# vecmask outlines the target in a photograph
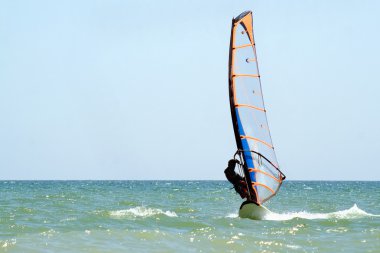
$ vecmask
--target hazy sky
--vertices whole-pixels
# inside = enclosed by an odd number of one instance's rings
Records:
[[[380,152],[380,77],[379,73],[380,47],[380,1],[329,1],[325,0],[251,1],[144,1],[103,1],[0,1],[0,179],[223,179],[226,163],[236,149],[229,108],[228,91],[228,53],[231,19],[245,10],[253,10],[255,34],[259,64],[270,129],[280,166],[290,180],[380,180],[378,161]]]

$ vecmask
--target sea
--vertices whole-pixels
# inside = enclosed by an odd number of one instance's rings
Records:
[[[272,211],[262,221],[238,218],[238,210],[242,201],[227,181],[0,181],[0,252],[177,252],[380,252],[380,182],[330,181],[285,181],[278,194],[264,205]]]

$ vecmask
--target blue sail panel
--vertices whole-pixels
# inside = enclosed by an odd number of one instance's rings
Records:
[[[254,168],[254,166],[252,154],[250,151],[244,151],[243,154],[246,164],[247,164],[248,168]],[[237,107],[235,110],[237,117],[238,126],[239,132],[240,135],[245,136],[245,133],[240,120],[239,111]],[[243,150],[250,150],[250,148],[247,140],[246,139],[242,139],[242,144]],[[250,175],[251,180],[252,182],[256,182],[255,172],[251,172]]]

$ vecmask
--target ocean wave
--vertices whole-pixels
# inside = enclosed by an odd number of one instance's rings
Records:
[[[176,213],[171,211],[164,211],[160,209],[154,208],[149,208],[141,206],[136,207],[123,210],[110,211],[109,213],[111,217],[131,217],[135,218],[140,217],[148,217],[160,215],[164,215],[170,217],[178,217]]]
[[[310,220],[315,219],[355,219],[369,217],[380,217],[380,215],[376,215],[374,214],[368,213],[361,209],[355,204],[350,208],[345,210],[327,213],[311,213],[303,211],[301,212],[280,213],[276,213],[271,211],[265,215],[264,220],[290,220],[295,218],[310,219]]]

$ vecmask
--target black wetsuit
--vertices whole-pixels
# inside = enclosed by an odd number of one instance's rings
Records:
[[[242,198],[247,198],[248,196],[248,192],[246,183],[243,177],[236,173],[235,170],[236,163],[238,163],[238,160],[232,159],[228,161],[228,167],[226,168],[224,172],[229,182],[233,184],[235,190],[241,197]]]

